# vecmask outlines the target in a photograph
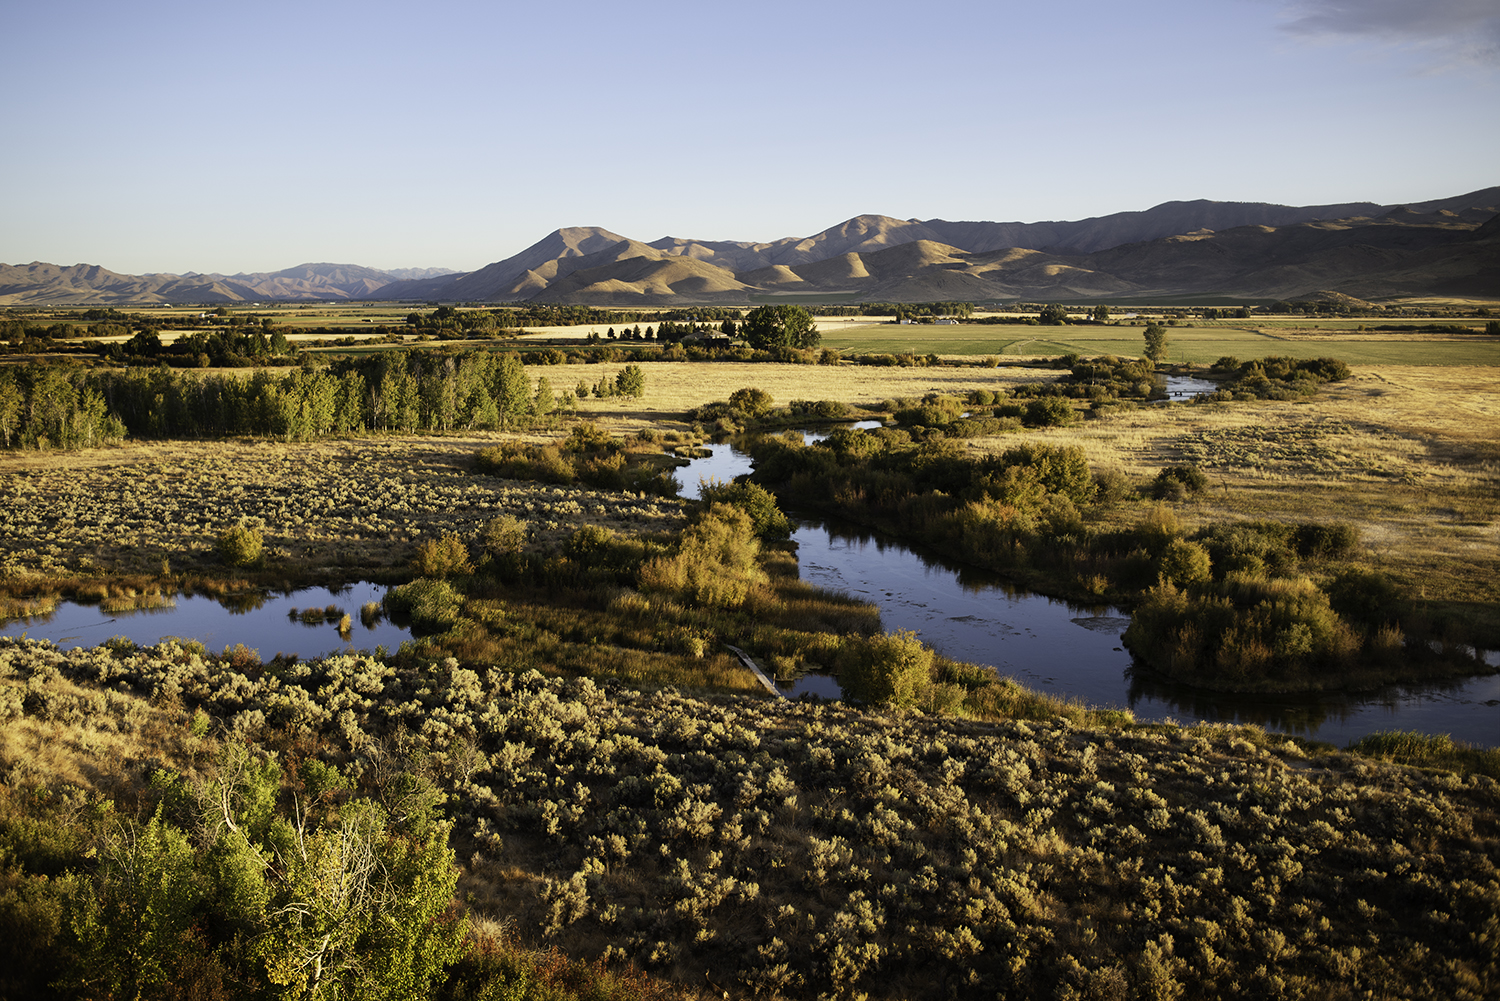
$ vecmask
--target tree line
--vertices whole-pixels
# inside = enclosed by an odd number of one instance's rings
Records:
[[[27,365],[0,371],[0,447],[61,448],[94,447],[130,436],[160,438],[259,435],[302,441],[328,436],[375,432],[434,432],[522,427],[574,402],[571,390],[556,396],[545,375],[532,383],[515,353],[401,351],[343,360],[325,368],[297,367],[281,373],[260,369],[247,378],[229,374],[184,374],[171,369],[79,370]],[[610,394],[643,396],[646,378],[638,366],[628,365],[609,382]]]

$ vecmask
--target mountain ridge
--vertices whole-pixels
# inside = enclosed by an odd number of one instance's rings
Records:
[[[1402,206],[1359,202],[1297,207],[1255,202],[1181,201],[1081,220],[1016,223],[905,219],[875,214],[858,215],[809,236],[758,242],[663,237],[648,244],[595,225],[559,228],[518,253],[469,273],[416,268],[389,272],[353,264],[305,263],[273,273],[122,275],[97,265],[0,264],[0,305],[116,304],[162,302],[218,303],[331,299],[663,305],[749,301],[752,295],[790,293],[903,301],[1205,294],[1287,298],[1315,289],[1368,297],[1435,294],[1500,296],[1500,266],[1494,259],[1494,219],[1500,212],[1500,186]]]

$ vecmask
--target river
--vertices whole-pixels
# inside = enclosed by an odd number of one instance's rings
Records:
[[[803,579],[870,601],[880,608],[883,628],[915,630],[928,645],[950,658],[987,665],[1029,687],[1100,708],[1129,708],[1139,721],[1219,721],[1257,724],[1270,729],[1343,745],[1375,731],[1396,729],[1445,734],[1483,747],[1500,744],[1500,675],[1487,675],[1438,684],[1387,687],[1377,691],[1348,694],[1253,696],[1209,692],[1161,680],[1137,667],[1119,639],[1130,619],[1120,608],[1076,605],[1012,587],[999,576],[926,553],[858,526],[792,513],[798,526],[793,535]],[[709,446],[712,454],[678,470],[684,496],[697,497],[700,479],[728,480],[751,470],[750,458],[726,443]],[[832,678],[808,677],[787,694],[813,691],[828,698],[837,694],[837,684]],[[1486,661],[1500,667],[1500,655],[1490,651]]]

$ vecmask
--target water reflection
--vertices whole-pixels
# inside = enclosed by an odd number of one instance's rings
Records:
[[[1094,707],[1129,707],[1139,721],[1216,721],[1246,723],[1343,745],[1375,731],[1397,729],[1443,734],[1482,746],[1500,744],[1500,674],[1434,684],[1394,686],[1375,692],[1345,694],[1239,695],[1210,692],[1157,678],[1137,667],[1119,639],[1130,620],[1120,609],[1083,607],[1033,594],[988,571],[923,553],[855,524],[801,517],[795,533],[802,579],[867,600],[880,608],[883,628],[916,630],[927,644],[951,658],[990,666],[1032,688],[1078,700]],[[751,470],[750,459],[726,446],[715,446],[714,477],[726,480]],[[790,695],[812,690],[822,697],[837,698],[837,682],[830,677],[810,675],[783,689]],[[1475,658],[1494,665],[1495,651],[1480,651]],[[683,471],[696,484],[698,463]]]
[[[1190,399],[1197,395],[1216,392],[1219,387],[1217,383],[1210,380],[1183,376],[1166,376],[1165,380],[1168,399],[1174,401]]]
[[[9,621],[0,626],[0,635],[49,640],[64,648],[95,646],[115,636],[124,636],[141,646],[154,645],[167,636],[196,640],[213,652],[241,644],[268,659],[279,653],[308,658],[336,652],[382,648],[393,651],[411,636],[409,627],[389,620],[379,610],[385,587],[364,582],[336,588],[312,588],[282,593],[235,594],[218,597],[182,594],[175,599],[175,607],[132,611],[107,611],[99,606],[62,603],[52,613]],[[351,615],[346,631],[340,631],[345,613]]]

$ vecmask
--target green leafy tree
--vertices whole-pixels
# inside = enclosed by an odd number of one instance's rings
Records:
[[[77,961],[70,978],[86,997],[155,997],[173,981],[173,974],[203,888],[192,847],[184,833],[162,819],[159,811],[144,827],[121,825],[104,840],[94,882],[80,881],[69,887],[69,926],[74,939]]]
[[[421,997],[463,951],[465,922],[444,917],[458,878],[444,825],[431,824],[422,832],[392,830],[385,809],[370,801],[353,801],[343,808],[336,819],[311,832],[299,827],[291,829],[288,846],[278,860],[284,874],[272,899],[267,931],[255,941],[254,952],[264,963],[267,979],[294,997],[317,998],[399,999]]]
[[[533,412],[539,416],[545,416],[552,413],[556,408],[556,400],[548,379],[544,375],[538,379],[535,395],[533,399]]]
[[[806,308],[797,305],[781,304],[760,306],[747,315],[741,327],[741,334],[753,348],[764,350],[780,347],[807,348],[816,347],[821,340],[814,318]]]
[[[492,395],[498,411],[502,427],[510,428],[523,423],[531,416],[533,398],[530,385],[519,357],[513,352],[502,355],[496,376],[495,387]]]
[[[1144,332],[1144,356],[1154,363],[1160,363],[1166,360],[1167,332],[1165,327],[1155,323],[1149,323]]]
[[[1110,319],[1110,313],[1109,309],[1106,305],[1100,304],[1095,307],[1092,314],[1094,320],[1101,323],[1106,322]]]
[[[1050,303],[1043,306],[1040,311],[1039,322],[1046,325],[1063,325],[1067,319],[1067,313],[1065,307],[1056,303]]]
[[[625,366],[616,376],[614,387],[616,394],[638,398],[644,397],[646,380],[644,372],[638,365],[632,364]]]

